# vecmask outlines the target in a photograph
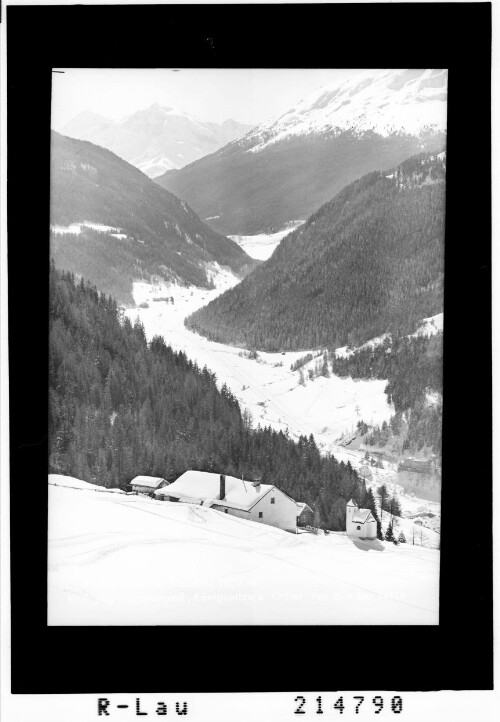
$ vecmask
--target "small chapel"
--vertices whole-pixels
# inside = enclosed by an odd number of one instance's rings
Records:
[[[367,540],[373,540],[377,538],[377,525],[376,520],[369,509],[358,508],[352,499],[347,503],[346,510],[346,531],[347,535]]]

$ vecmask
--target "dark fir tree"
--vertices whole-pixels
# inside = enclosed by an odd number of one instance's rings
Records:
[[[381,519],[383,519],[383,511],[391,512],[390,511],[389,501],[390,497],[389,490],[385,484],[383,484],[378,488],[377,493],[380,501]]]
[[[391,542],[395,542],[395,540],[392,522],[390,522],[387,528],[385,535],[385,540]]]
[[[391,517],[396,516],[401,517],[402,515],[402,511],[401,506],[399,500],[396,496],[392,496],[394,497],[390,498],[389,504],[390,514],[391,512]]]

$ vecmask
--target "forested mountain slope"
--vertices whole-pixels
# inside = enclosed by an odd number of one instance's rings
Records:
[[[331,370],[337,375],[344,377],[388,380],[385,391],[396,412],[389,425],[383,424],[381,428],[375,428],[367,438],[370,444],[384,447],[396,437],[403,453],[406,449],[413,453],[421,453],[423,449],[440,457],[442,440],[443,350],[443,333],[439,332],[434,335],[413,335],[401,337],[387,337],[378,346],[362,348],[339,357],[331,353]]]
[[[264,429],[252,430],[243,418],[237,401],[224,384],[219,391],[214,375],[205,368],[201,369],[182,353],[175,353],[159,336],[147,343],[143,327],[122,317],[114,301],[83,281],[76,283],[73,275],[59,272],[52,266],[50,281],[49,436],[50,451],[49,472],[65,474],[108,487],[124,487],[136,474],[151,474],[173,480],[188,469],[212,471],[250,478],[257,472],[265,483],[272,483],[297,500],[306,502],[316,510],[316,522],[331,529],[345,529],[345,504],[353,495],[361,505],[367,501],[364,485],[349,464],[339,463],[331,456],[321,456],[312,436],[294,441],[285,433]]]
[[[107,293],[114,293],[119,301],[129,301],[133,279],[149,279],[154,276],[181,283],[209,287],[211,283],[207,270],[215,263],[226,266],[241,277],[257,264],[236,243],[214,231],[198,217],[188,205],[157,185],[141,172],[109,151],[85,141],[73,140],[53,132],[51,152],[51,226],[59,231],[52,234],[52,254],[57,265],[91,280]],[[81,224],[86,221],[97,224],[97,228],[82,226],[79,234],[69,232],[71,224]]]
[[[384,332],[412,332],[417,321],[442,311],[443,295],[445,197],[445,154],[412,157],[389,174],[374,172],[351,184],[309,218],[303,226],[283,239],[271,257],[237,285],[185,320],[188,327],[216,341],[271,351],[357,345]]]
[[[381,75],[370,71],[333,86],[320,89],[280,116],[259,125],[242,138],[179,170],[171,170],[154,180],[185,200],[218,231],[228,234],[250,234],[281,229],[287,222],[306,218],[349,183],[371,171],[391,168],[417,153],[441,151],[445,146],[446,131],[447,70],[392,70]]]

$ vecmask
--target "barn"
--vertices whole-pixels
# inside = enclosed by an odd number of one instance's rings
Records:
[[[432,459],[420,459],[413,457],[407,457],[402,460],[399,464],[398,469],[418,472],[421,473],[429,473],[432,471],[433,463]]]
[[[352,499],[347,503],[346,512],[346,531],[347,535],[356,537],[362,539],[372,540],[377,538],[377,527],[376,520],[369,509],[358,508]]]
[[[263,484],[259,481],[249,481],[222,474],[190,470],[182,475],[166,489],[155,491],[155,497],[174,502],[182,502],[202,505],[238,517],[273,526],[295,533],[297,520],[297,506],[295,501],[273,485]]]
[[[151,494],[157,490],[167,486],[169,482],[160,477],[154,477],[141,475],[134,478],[130,483],[131,490],[134,492],[144,494]]]
[[[300,527],[313,526],[314,513],[312,509],[305,503],[297,502],[297,526]]]

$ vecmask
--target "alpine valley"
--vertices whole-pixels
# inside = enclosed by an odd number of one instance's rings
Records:
[[[230,138],[213,128],[214,142],[201,143],[183,168],[171,153],[182,146],[176,131],[182,124],[186,147],[198,133],[183,112],[154,106],[119,125],[112,153],[113,124],[86,113],[66,131],[92,137],[92,142],[52,133],[49,400],[50,510],[48,606],[50,624],[255,624],[394,624],[438,624],[440,524],[444,252],[445,225],[447,72],[443,70],[393,70],[356,73],[336,85],[320,88],[285,112],[253,128],[227,127]],[[191,470],[216,475],[217,501],[226,499],[226,482],[240,486],[237,513],[218,506],[215,497],[168,495]],[[280,497],[290,506],[294,528],[272,529],[273,521],[245,516],[246,493],[260,493],[261,485],[275,487],[269,514],[279,513]],[[360,524],[372,514],[372,537],[348,536],[353,506]],[[144,173],[169,163],[179,165],[154,180]],[[147,487],[131,488],[135,476]],[[246,601],[244,584],[255,594]],[[160,484],[148,496],[148,483]]]
[[[445,179],[445,152],[438,155],[424,155],[409,159],[388,173],[373,172],[347,186],[336,197],[310,216],[306,223],[284,238],[271,256],[241,283],[188,318],[189,327],[213,340],[269,351],[309,349],[319,347],[356,346],[384,333],[403,330],[410,334],[421,319],[440,313],[443,306]]]

